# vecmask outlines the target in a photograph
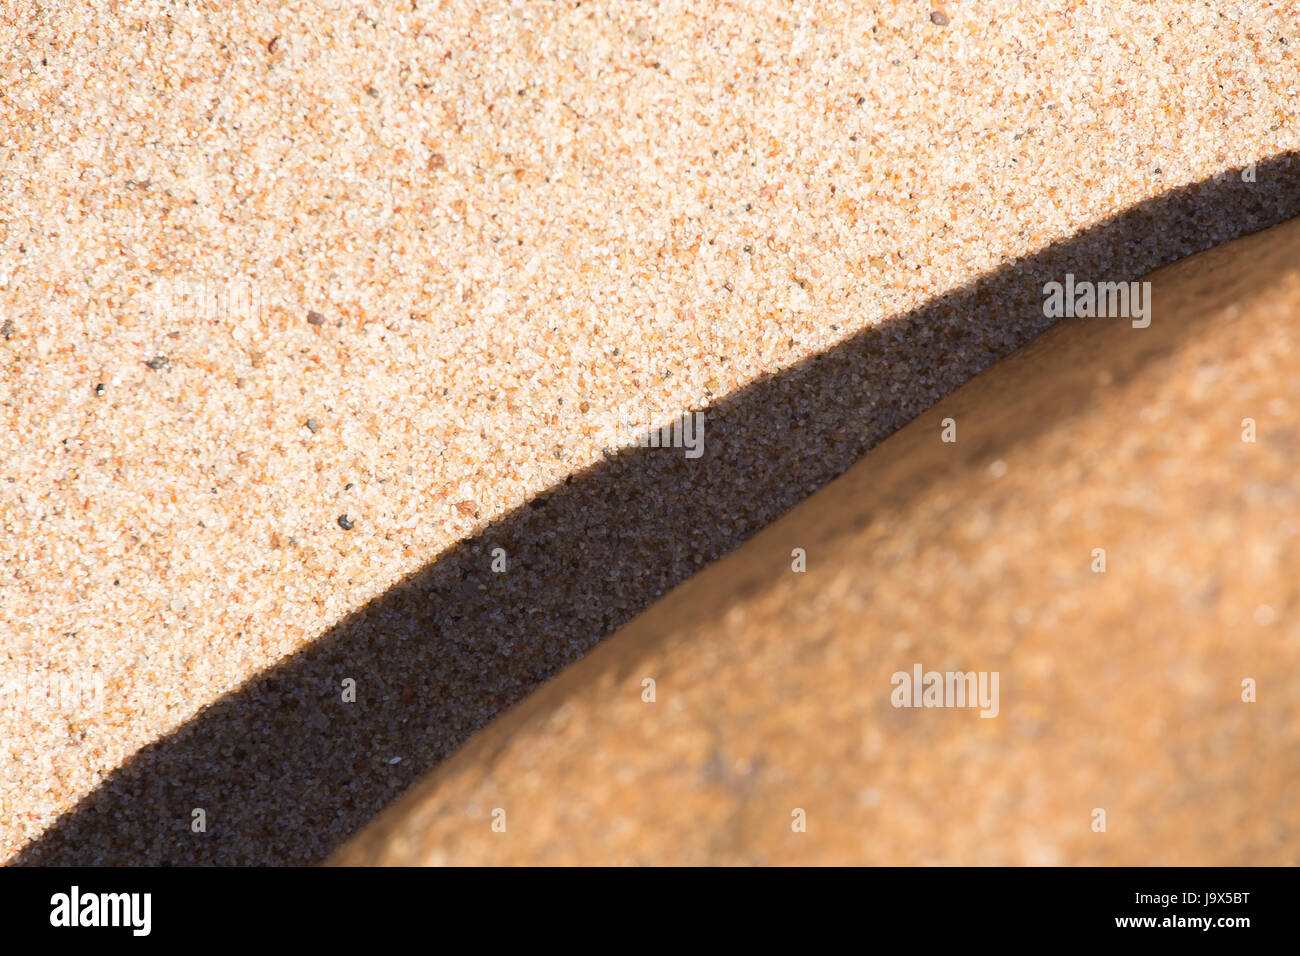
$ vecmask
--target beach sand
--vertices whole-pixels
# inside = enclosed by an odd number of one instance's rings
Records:
[[[821,4],[802,12],[771,2],[699,12],[692,4],[347,2],[98,2],[52,5],[15,0],[0,18],[0,686],[0,859],[96,862],[311,862],[321,860],[478,728],[693,573],[743,542],[943,395],[1042,330],[1041,282],[1065,272],[1123,280],[1300,213],[1296,171],[1299,28],[1286,3],[950,3]],[[710,409],[702,468],[617,452],[632,431],[692,408]],[[494,577],[480,532],[499,536],[512,570]],[[344,680],[357,681],[357,703],[340,703]],[[207,811],[208,833],[192,832],[193,810]]]

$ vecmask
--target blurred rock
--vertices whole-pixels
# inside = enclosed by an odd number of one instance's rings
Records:
[[[1149,329],[1120,318],[1068,319],[931,408],[828,486],[724,559],[676,589],[607,642],[488,727],[333,857],[337,864],[1297,864],[1300,853],[1300,358],[1300,219],[1154,272]],[[998,674],[997,716],[969,707],[894,707],[892,674],[926,671]],[[792,572],[795,548],[806,550],[806,573]],[[956,443],[941,441],[945,418],[955,423]]]

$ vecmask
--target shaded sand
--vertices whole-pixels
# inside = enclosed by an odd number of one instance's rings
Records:
[[[505,706],[838,473],[882,437],[1045,326],[1036,287],[1067,270],[1121,280],[1297,213],[1296,25],[1285,4],[1079,4],[1026,11],[1022,4],[949,4],[941,27],[924,4],[822,5],[808,17],[774,3],[699,15],[672,3],[632,16],[620,6],[290,2],[8,4],[0,21],[0,530],[0,686],[8,688],[0,715],[0,859],[11,859],[68,813],[64,827],[28,857],[88,861],[290,862],[318,860]],[[613,449],[682,407],[712,407],[703,467]],[[491,523],[514,563],[495,577],[481,532]],[[204,840],[188,829],[195,807],[210,814]],[[357,680],[358,704],[342,709],[339,686]]]
[[[334,857],[341,864],[516,863],[1232,864],[1300,864],[1300,585],[1294,573],[1300,561],[1300,428],[1300,219],[1153,274],[1154,322],[1144,330],[1117,319],[1069,319],[907,425],[835,482],[670,595],[482,733]],[[927,671],[998,674],[996,693],[966,707],[895,707],[893,674]],[[806,550],[806,572],[791,570],[795,548]],[[956,442],[941,441],[944,419],[955,422]]]

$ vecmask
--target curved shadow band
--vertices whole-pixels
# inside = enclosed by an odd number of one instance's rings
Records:
[[[1106,263],[1105,280],[1129,280],[1197,252],[1300,215],[1300,154],[1290,151],[1257,164],[1254,183],[1232,173],[1166,193],[882,324],[788,370],[758,380],[707,410],[708,440],[698,460],[655,448],[630,448],[556,486],[447,552],[323,634],[309,647],[204,710],[170,736],[141,750],[14,860],[17,865],[299,864],[321,862],[416,780],[491,719],[696,571],[739,545],[960,384],[1045,329],[1042,286],[1088,263]],[[511,573],[491,574],[491,551],[500,546],[510,555]],[[207,833],[190,833],[190,809],[206,808]],[[357,702],[341,704],[340,687],[346,677],[356,680]]]

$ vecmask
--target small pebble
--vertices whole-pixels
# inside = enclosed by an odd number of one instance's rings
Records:
[[[307,317],[307,321],[310,325],[317,326],[322,326],[325,322],[325,315],[313,310],[308,312]]]
[[[314,434],[320,430],[320,424],[315,418],[310,418],[305,422],[305,426]]]
[[[338,517],[337,522],[340,527],[345,531],[349,531],[353,529],[355,525],[354,520],[350,518],[347,514],[343,514]]]
[[[930,18],[933,24],[940,26],[946,26],[950,23],[948,16],[940,10],[931,11]]]
[[[102,382],[95,385],[95,393],[97,397],[103,397],[106,393],[106,385]]]
[[[157,355],[145,362],[145,363],[151,370],[158,371],[169,369],[171,365],[170,359],[164,355]]]
[[[7,319],[0,328],[0,334],[2,334],[6,340],[11,339],[16,332],[16,327],[12,320]]]

